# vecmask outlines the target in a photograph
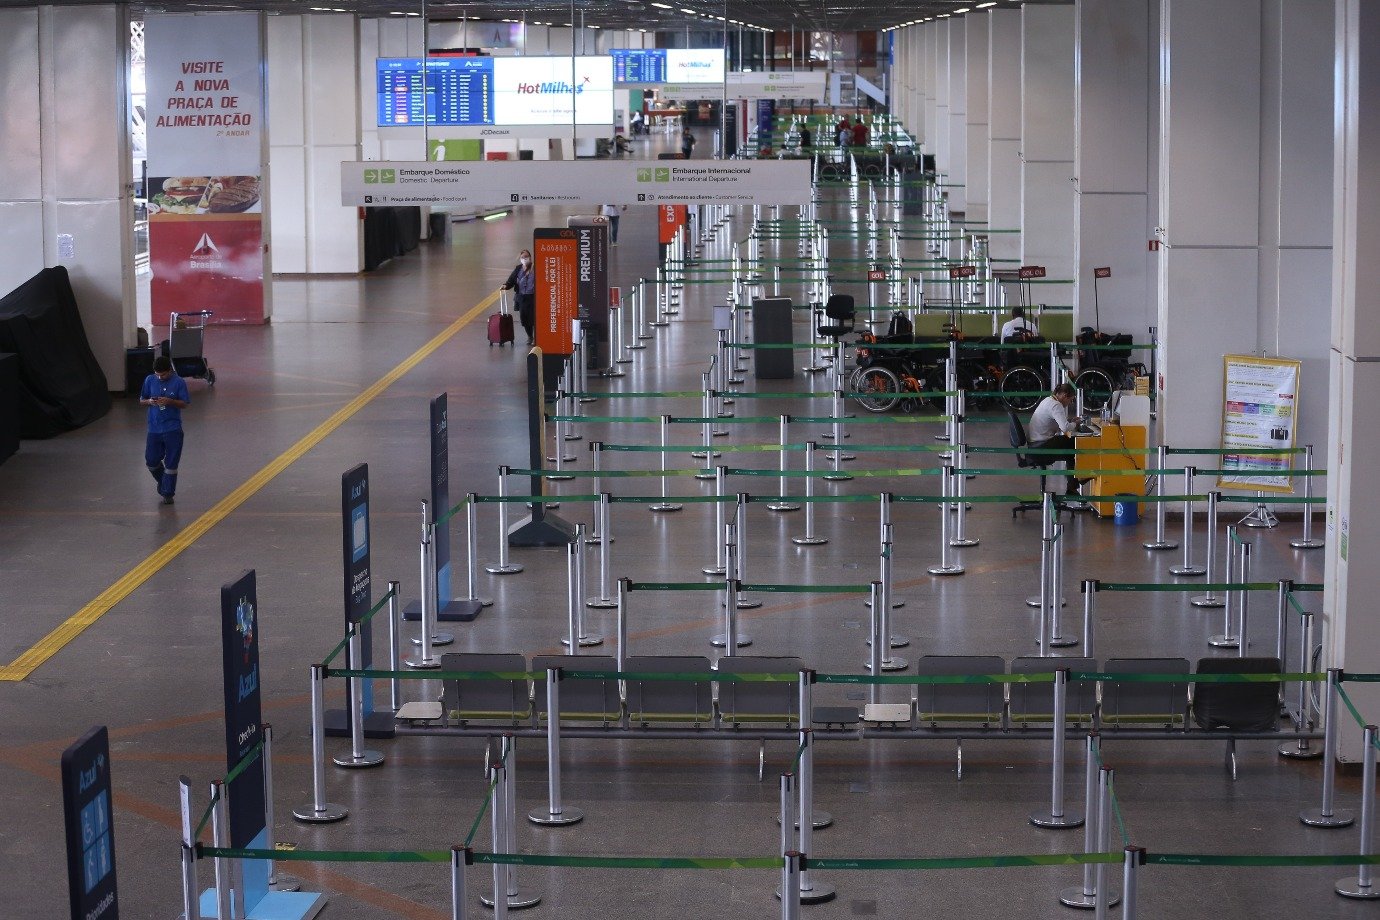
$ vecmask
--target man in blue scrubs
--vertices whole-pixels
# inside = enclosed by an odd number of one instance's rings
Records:
[[[141,389],[140,404],[148,406],[148,430],[145,455],[146,464],[157,485],[162,505],[173,505],[177,481],[178,465],[183,446],[181,411],[190,404],[190,396],[185,380],[175,374],[170,358],[160,355],[154,362],[154,372],[146,378]]]

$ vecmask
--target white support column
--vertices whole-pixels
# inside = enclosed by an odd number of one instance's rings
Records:
[[[1329,405],[1328,504],[1323,633],[1328,646],[1323,664],[1363,673],[1380,670],[1380,615],[1372,601],[1380,592],[1380,520],[1365,497],[1375,488],[1374,461],[1380,454],[1380,425],[1376,425],[1375,408],[1380,402],[1380,287],[1374,278],[1380,262],[1380,102],[1380,5],[1368,0],[1337,0],[1335,8],[1336,113],[1333,190],[1332,318],[1332,385]],[[1362,714],[1373,721],[1380,710],[1380,685],[1352,683],[1346,688]],[[1343,760],[1360,761],[1360,736],[1349,723],[1341,744]],[[1354,593],[1359,605],[1352,609],[1348,600]]]
[[[1297,443],[1326,443],[1330,352],[1327,326],[1319,321],[1314,309],[1300,308],[1330,301],[1331,291],[1334,42],[1334,0],[1269,0],[1264,5],[1262,41],[1262,135],[1258,344],[1265,354],[1300,359],[1302,364],[1297,406]]]
[[[994,9],[989,11],[988,78],[988,128],[989,144],[988,167],[988,222],[993,230],[1011,230],[1020,228],[1022,171],[1020,160],[1021,138],[1021,82],[1020,78],[1021,12],[1016,9]],[[1020,258],[1020,241],[1017,234],[993,233],[989,248],[994,259],[1016,259]]]
[[[988,215],[988,157],[989,153],[988,94],[988,53],[990,12],[980,11],[968,14],[966,18],[964,63],[966,84],[965,156],[966,206],[967,217],[971,220],[986,220]]]
[[[966,49],[967,21],[965,17],[954,17],[948,20],[948,95],[949,101],[948,158],[939,167],[948,174],[948,201],[951,212],[967,213],[967,108]]]
[[[0,290],[0,297],[48,266],[67,267],[87,338],[111,390],[124,389],[124,348],[134,345],[135,303],[128,100],[130,31],[128,6],[114,3],[88,6],[47,6],[0,10],[0,84],[6,91],[0,106]]]
[[[1158,79],[1158,56],[1152,53],[1151,0],[1080,0],[1077,6],[1075,87],[1076,273],[1074,327],[1099,325],[1108,332],[1129,332],[1139,341],[1155,323],[1157,311],[1152,258],[1147,242],[1150,224],[1151,183],[1149,123],[1152,87]],[[1095,316],[1092,270],[1100,265],[1112,268],[1112,277],[1098,283],[1099,312]]]
[[[1260,169],[1260,42],[1262,9],[1258,0],[1219,0],[1207,4],[1186,0],[1161,0],[1160,39],[1161,72],[1159,197],[1163,244],[1158,260],[1158,322],[1161,346],[1159,369],[1164,395],[1159,404],[1166,444],[1216,446],[1220,436],[1221,354],[1254,352],[1257,348]]]
[[[275,271],[286,273],[323,274],[360,272],[364,267],[363,226],[353,209],[339,206],[339,163],[362,158],[360,96],[355,90],[356,72],[365,71],[373,78],[372,59],[362,60],[355,16],[332,14],[267,17],[267,61],[272,78],[269,82],[270,208]],[[371,111],[377,96],[370,92]]]
[[[1021,147],[1022,177],[1021,214],[1021,262],[1045,265],[1051,279],[1072,278],[1074,270],[1074,222],[1075,204],[1073,186],[1074,132],[1074,6],[1024,6],[1021,10]],[[1065,289],[1056,287],[1057,303],[1067,303]]]
[[[950,173],[951,155],[950,136],[951,122],[949,113],[951,102],[950,91],[949,46],[950,18],[934,22],[933,61],[935,106],[934,122],[930,131],[932,139],[930,149],[936,158],[937,171],[942,175]]]

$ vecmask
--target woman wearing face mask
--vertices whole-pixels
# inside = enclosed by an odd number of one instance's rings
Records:
[[[533,337],[535,297],[535,275],[530,251],[524,249],[520,252],[518,264],[514,268],[502,287],[507,290],[515,290],[516,308],[520,322],[527,336],[527,343],[531,344]]]

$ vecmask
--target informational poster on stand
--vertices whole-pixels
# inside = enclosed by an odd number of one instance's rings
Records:
[[[534,230],[533,255],[536,269],[535,290],[535,343],[544,356],[564,358],[573,352],[572,325],[578,317],[579,301],[580,240],[575,228],[541,228]],[[544,364],[544,369],[549,376],[552,368]]]
[[[65,750],[61,757],[61,776],[66,834],[69,898],[72,917],[90,920],[118,920],[119,912],[116,878],[108,733],[104,725],[92,729]]]
[[[541,161],[488,161],[469,163],[378,161],[342,162],[342,205],[354,206],[464,205],[468,206],[537,205],[735,204],[739,205],[808,204],[811,192],[809,160],[791,160]]]
[[[262,13],[147,14],[144,31],[147,83],[148,206],[152,320],[155,326],[166,325],[172,312],[212,311],[215,323],[263,323],[267,314],[263,220],[263,78]]]
[[[233,582],[222,586],[220,594],[222,634],[224,709],[227,772],[231,771],[255,751],[262,739],[257,588],[255,571],[250,569]],[[265,829],[265,792],[262,759],[241,772],[229,785],[230,842],[233,847],[245,847]]]
[[[1223,413],[1221,446],[1225,451],[1221,463],[1224,472],[1217,480],[1219,487],[1281,492],[1293,492],[1293,454],[1261,453],[1261,449],[1274,450],[1294,447],[1297,428],[1296,414],[1300,364],[1298,360],[1236,355],[1227,355],[1224,359]]]

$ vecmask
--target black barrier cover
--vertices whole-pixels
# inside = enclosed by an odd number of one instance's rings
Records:
[[[66,833],[69,897],[72,920],[118,920],[119,913],[117,892],[111,800],[110,764],[108,734],[106,726],[97,726],[64,751],[61,757],[61,775]]]
[[[586,348],[587,364],[590,368],[603,367],[607,362],[602,360],[602,345],[608,340],[609,306],[610,302],[608,276],[609,229],[607,217],[568,217],[568,225],[577,232],[579,258],[578,269],[578,317],[586,322]]]
[[[541,349],[533,346],[527,357],[528,398],[529,469],[542,470],[545,466],[545,419],[544,382],[545,367]],[[574,526],[548,510],[544,502],[533,503],[531,515],[511,527],[507,538],[511,546],[551,546],[568,544],[574,537]],[[546,495],[546,480],[540,474],[531,476],[530,495]]]
[[[372,591],[370,562],[368,498],[368,464],[359,464],[341,476],[343,585],[346,629],[361,621],[372,607]],[[346,706],[343,715],[343,727],[339,715],[328,719],[328,735],[349,735],[352,708],[351,683],[346,681]],[[372,624],[366,622],[361,631],[362,661],[351,662],[351,667],[368,668],[372,666]],[[373,710],[372,681],[364,681],[363,708],[366,720]]]
[[[430,405],[431,473],[431,513],[433,520],[450,509],[448,467],[448,422],[447,393],[442,393],[432,398]],[[437,606],[444,606],[451,596],[451,575],[449,526],[435,527],[433,546],[437,571]]]
[[[224,712],[227,771],[239,764],[259,743],[262,737],[258,613],[255,570],[250,570],[221,588]],[[261,760],[232,780],[228,789],[231,847],[247,847],[264,829],[265,807],[264,777]]]

